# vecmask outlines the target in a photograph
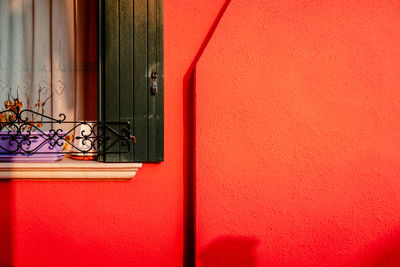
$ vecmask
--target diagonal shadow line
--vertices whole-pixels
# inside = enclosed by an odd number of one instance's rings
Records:
[[[225,13],[231,1],[232,0],[226,0],[222,6],[214,21],[206,35],[201,45],[192,62],[187,72],[186,73],[190,72],[195,68],[197,63],[201,57],[209,43],[213,36],[220,22],[220,21]]]
[[[186,267],[196,266],[196,159],[195,155],[196,151],[196,138],[195,134],[196,120],[196,110],[195,103],[196,97],[195,93],[196,83],[196,67],[198,62],[214,34],[231,1],[232,0],[226,0],[217,15],[187,71],[184,76],[183,83],[183,160],[184,194],[184,219],[183,230],[184,234],[183,255],[183,265]]]

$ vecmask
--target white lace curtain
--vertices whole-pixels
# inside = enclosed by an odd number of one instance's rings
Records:
[[[42,101],[50,97],[44,108],[45,115],[57,117],[60,112],[66,114],[68,120],[81,120],[84,113],[84,77],[82,69],[84,53],[83,36],[84,12],[80,12],[80,2],[86,0],[0,0],[0,110],[4,110],[4,103],[8,98],[9,93],[14,97],[18,97],[23,103],[23,108],[27,107],[28,101],[32,109],[40,96]]]

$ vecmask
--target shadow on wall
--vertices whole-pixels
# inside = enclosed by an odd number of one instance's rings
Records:
[[[221,237],[215,240],[209,244],[206,248],[202,249],[198,255],[198,261],[200,267],[256,267],[256,254],[255,249],[257,245],[258,241],[254,238],[235,236],[227,236],[225,237]]]
[[[12,261],[12,233],[11,229],[12,225],[11,219],[12,213],[11,209],[12,205],[11,201],[12,189],[10,181],[2,181],[0,184],[0,266],[8,267],[9,266],[13,266]]]
[[[195,117],[196,111],[195,102],[196,70],[196,65],[202,55],[213,35],[220,21],[232,0],[226,0],[223,4],[205,37],[201,45],[183,78],[183,134],[183,154],[184,200],[184,266],[194,266],[196,261],[195,256],[196,251],[195,242],[196,244],[195,230],[196,216],[195,211],[196,189],[195,185],[196,177],[195,178],[196,166],[195,151],[196,147],[195,128]]]
[[[400,266],[400,229],[398,229],[393,231],[385,237],[382,238],[372,243],[360,253],[360,262],[356,265],[359,266]]]

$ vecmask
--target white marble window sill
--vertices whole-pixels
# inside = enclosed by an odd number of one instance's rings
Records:
[[[140,167],[142,167],[142,163],[106,163],[94,161],[79,161],[66,158],[58,162],[50,163],[0,163],[0,179],[44,180],[125,180],[132,179],[136,174]]]

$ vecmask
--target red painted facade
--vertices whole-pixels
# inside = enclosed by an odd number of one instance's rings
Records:
[[[196,203],[196,255],[198,266],[400,266],[400,115],[400,3],[395,1],[242,1],[182,1],[172,0],[164,2],[165,52],[165,163],[145,165],[131,182],[9,182],[0,184],[0,259],[3,266],[182,266],[184,246],[184,216],[189,165],[195,167]],[[195,132],[186,126],[194,111]],[[193,86],[195,90],[193,103],[190,91]],[[218,21],[224,3],[227,8]]]

